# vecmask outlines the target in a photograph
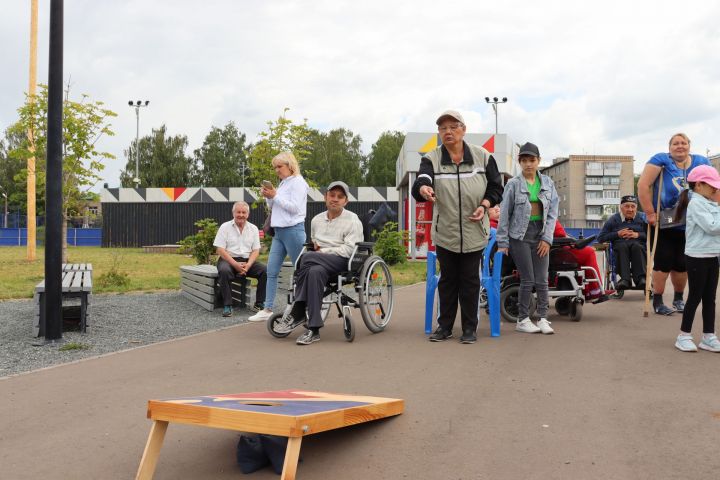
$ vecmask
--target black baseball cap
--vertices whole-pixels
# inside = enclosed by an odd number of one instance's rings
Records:
[[[531,155],[539,158],[540,156],[539,150],[537,146],[532,143],[528,142],[523,145],[520,148],[519,156],[526,155]]]
[[[632,195],[626,195],[621,198],[621,204],[628,203],[628,202],[638,204],[638,201],[636,196]]]

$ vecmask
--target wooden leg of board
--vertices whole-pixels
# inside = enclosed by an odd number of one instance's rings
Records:
[[[157,462],[167,428],[169,422],[155,420],[152,426],[136,477],[136,480],[151,480],[154,474]]]
[[[285,456],[281,480],[295,480],[296,476],[302,437],[289,437]]]

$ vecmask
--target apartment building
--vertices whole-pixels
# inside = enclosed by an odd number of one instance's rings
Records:
[[[712,154],[714,155],[709,155],[708,158],[710,162],[716,169],[720,171],[720,154]]]
[[[559,219],[563,226],[570,228],[600,228],[608,217],[617,212],[621,197],[634,192],[633,156],[605,155],[572,155],[554,159],[552,165],[540,169],[554,180],[559,197]]]

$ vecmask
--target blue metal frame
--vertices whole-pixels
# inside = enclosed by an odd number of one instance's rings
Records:
[[[495,252],[492,274],[489,270],[490,255],[496,242],[496,230],[491,227],[489,241],[483,255],[483,261],[481,274],[481,283],[487,294],[490,313],[489,317],[491,336],[496,337],[500,336],[500,290],[503,253]],[[429,251],[427,255],[425,314],[425,334],[431,334],[432,328],[435,293],[440,276],[436,273],[437,269],[435,252]]]

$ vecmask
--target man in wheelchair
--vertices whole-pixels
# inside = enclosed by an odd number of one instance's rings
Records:
[[[290,315],[283,319],[283,323],[277,324],[274,329],[278,333],[288,333],[305,321],[307,311],[308,330],[297,339],[296,344],[307,345],[320,340],[319,330],[324,325],[321,311],[325,287],[329,279],[347,270],[348,260],[351,256],[357,242],[363,242],[363,226],[357,215],[345,209],[349,199],[349,188],[344,182],[336,181],[329,185],[325,194],[327,211],[316,215],[311,221],[311,240],[313,250],[302,254],[295,275],[295,286],[293,307]]]
[[[621,198],[620,212],[614,214],[607,220],[598,236],[598,242],[610,242],[613,247],[616,270],[621,279],[617,282],[617,289],[622,290],[631,288],[631,279],[637,289],[644,289],[646,284],[646,230],[647,226],[644,213],[638,211],[638,201],[634,195],[626,195]]]

